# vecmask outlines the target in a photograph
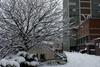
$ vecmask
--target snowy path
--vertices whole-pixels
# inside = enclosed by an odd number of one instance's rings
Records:
[[[65,65],[51,66],[42,66],[45,67],[100,67],[100,56],[89,55],[85,54],[75,53],[65,52],[68,58],[68,63],[65,64]]]

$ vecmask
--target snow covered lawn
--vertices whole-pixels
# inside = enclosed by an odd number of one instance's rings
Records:
[[[67,56],[68,60],[68,64],[67,62],[65,65],[51,66],[46,66],[46,65],[42,67],[100,67],[100,56],[90,55],[86,54],[82,54],[73,52],[74,53],[69,52],[65,52]]]

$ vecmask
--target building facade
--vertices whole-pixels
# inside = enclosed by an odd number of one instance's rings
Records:
[[[81,24],[81,22],[86,20],[90,18],[95,18],[96,19],[100,18],[100,0],[79,0],[79,10],[80,22]]]
[[[100,37],[100,19],[89,19],[85,21],[84,20],[84,24],[83,22],[79,27],[78,31],[79,35],[78,42],[79,45],[84,45],[89,42],[90,42],[96,38]]]
[[[78,30],[79,36],[78,40],[77,38],[77,43],[79,46],[80,50],[82,50],[86,48],[87,48],[87,53],[91,54],[100,55],[100,19],[96,19],[90,18],[92,19],[89,19],[85,21],[80,25]]]
[[[100,22],[99,18],[100,20],[100,0],[79,0],[79,11],[80,21],[79,28],[77,28],[81,31],[77,34],[79,34],[79,39],[82,38],[83,40],[80,41],[84,43],[86,42],[83,42],[85,38],[85,40],[89,40],[88,41],[98,37],[100,37],[99,35],[98,32],[99,30],[97,30],[99,28],[95,28],[96,29],[95,30],[90,29],[92,23],[92,26],[95,25],[93,26],[98,27],[98,24],[100,26],[99,22]],[[94,27],[91,28],[93,28],[94,29]],[[94,31],[98,31],[96,32]],[[80,34],[81,32],[81,36]],[[98,35],[96,35],[97,33]],[[94,32],[96,33],[93,33]],[[94,34],[91,34],[92,33]],[[87,35],[89,36],[86,36]]]
[[[77,44],[77,39],[80,39],[81,37],[78,32],[78,29],[80,29],[80,25],[86,21],[91,18],[92,19],[100,19],[100,0],[63,0],[63,4],[65,12],[64,15],[64,20],[65,18],[64,23],[64,25],[66,25],[64,28],[65,33],[64,34],[64,46],[65,48],[63,49],[71,50],[69,49],[75,46],[79,46],[79,44]],[[88,30],[86,31],[82,30],[85,35],[89,32]],[[68,20],[67,17],[68,18],[70,18],[69,22]]]
[[[64,47],[64,50],[68,50],[69,51],[71,46],[75,46],[76,44],[76,40],[75,42],[76,38],[73,36],[76,35],[75,30],[73,34],[72,28],[78,25],[79,23],[79,0],[63,0],[64,12],[65,12],[64,15],[64,43],[63,41],[64,45],[63,43]]]
[[[91,4],[92,6],[92,17],[97,19],[100,18],[100,0],[92,0]]]
[[[79,0],[79,10],[80,22],[82,22],[90,17],[91,17],[92,13],[91,9],[92,11],[92,5],[91,7],[92,0]]]

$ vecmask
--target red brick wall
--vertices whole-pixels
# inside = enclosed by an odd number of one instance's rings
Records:
[[[100,19],[90,19],[86,21],[79,26],[79,28],[78,33],[80,37],[86,37],[84,36],[94,35],[95,38],[97,35],[97,38],[99,34],[100,36]]]
[[[89,28],[100,28],[100,19],[90,19],[89,26]]]

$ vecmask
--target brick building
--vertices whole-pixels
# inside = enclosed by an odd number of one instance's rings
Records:
[[[94,39],[100,38],[100,19],[89,19],[83,22],[83,23],[79,25],[78,32],[79,38],[77,40],[77,44],[79,45],[80,49],[83,49],[90,45],[94,45],[94,46],[93,50],[95,48],[96,50],[96,45],[95,44],[96,40]],[[100,40],[99,39],[99,41],[100,41]],[[99,49],[98,48],[98,50],[99,50]],[[97,50],[97,52],[98,52],[98,51]]]
[[[81,45],[90,41],[96,38],[100,37],[100,19],[89,19],[85,21],[83,21],[85,22],[80,25],[78,31],[79,37],[78,41],[79,40],[78,44],[82,44]]]

